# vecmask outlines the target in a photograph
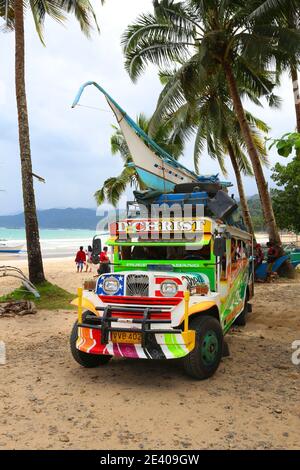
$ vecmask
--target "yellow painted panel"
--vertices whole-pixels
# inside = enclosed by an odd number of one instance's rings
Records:
[[[199,312],[207,310],[217,305],[216,304],[216,303],[212,301],[204,301],[206,302],[201,302],[197,304],[189,306],[189,315]]]
[[[82,307],[83,307],[88,310],[94,313],[95,313],[98,317],[99,315],[93,304],[88,299],[84,298],[82,298]],[[79,301],[78,297],[71,302],[72,305],[77,306],[78,306]]]

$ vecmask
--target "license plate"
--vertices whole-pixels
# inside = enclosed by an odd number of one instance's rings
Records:
[[[141,344],[142,338],[142,334],[139,332],[126,332],[116,331],[111,333],[111,338],[113,343],[118,343],[137,344]]]

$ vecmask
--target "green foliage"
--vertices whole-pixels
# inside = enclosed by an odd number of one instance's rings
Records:
[[[279,163],[276,164],[273,170],[272,178],[278,186],[284,189],[274,189],[272,192],[274,211],[278,225],[282,229],[291,230],[299,234],[300,230],[300,158],[294,158],[291,162],[284,166]]]
[[[260,199],[258,195],[254,195],[247,200],[255,232],[261,232],[266,230]]]
[[[66,14],[73,14],[78,22],[83,33],[88,37],[95,26],[95,28],[99,33],[99,28],[93,6],[89,0],[31,0],[27,1],[24,1],[24,8],[30,8],[34,21],[37,33],[42,43],[45,44],[43,35],[45,19],[48,15],[50,17],[59,23],[64,23],[66,20]],[[6,12],[8,13],[7,22],[7,30],[14,30],[14,0],[8,0],[7,6],[9,10],[6,10],[6,4],[4,0],[0,2],[0,17],[5,18]],[[105,0],[101,0],[102,5]]]
[[[272,143],[269,148],[271,149],[274,145],[276,145],[277,151],[280,156],[287,157],[291,155],[294,150],[298,155],[300,151],[300,133],[294,132],[293,133],[289,133],[285,134],[279,139],[274,139]]]
[[[40,299],[36,299],[33,294],[26,290],[25,287],[21,287],[6,295],[0,297],[0,302],[4,302],[24,300],[30,300],[34,302],[38,309],[56,310],[57,309],[71,310],[75,308],[69,304],[76,296],[68,292],[61,288],[46,281],[36,286],[40,294]]]
[[[194,93],[193,86],[198,87],[206,77],[211,77],[227,64],[231,64],[237,82],[243,82],[248,89],[254,91],[256,95],[265,96],[272,105],[278,105],[278,99],[272,94],[279,76],[270,70],[274,60],[278,61],[290,54],[297,55],[300,49],[299,31],[278,20],[277,16],[267,13],[250,16],[262,4],[258,0],[236,1],[220,0],[216,2],[190,0],[175,2],[171,0],[157,0],[154,4],[154,11],[140,16],[133,24],[129,25],[122,38],[126,68],[133,81],[137,80],[151,62],[161,69],[172,71],[177,64],[177,75],[186,93],[193,101]]]
[[[238,120],[232,106],[232,101],[226,86],[224,75],[221,70],[216,75],[205,79],[193,89],[194,97],[192,103],[189,99],[176,72],[174,75],[165,73],[159,76],[164,79],[165,87],[159,98],[156,109],[150,121],[150,127],[152,131],[166,119],[172,116],[176,132],[183,134],[185,138],[189,138],[195,133],[194,156],[195,172],[199,170],[198,164],[205,147],[209,156],[217,160],[222,171],[226,177],[226,170],[224,158],[228,151],[229,144],[231,145],[239,170],[246,175],[254,175],[246,154],[246,147]],[[261,136],[261,132],[268,132],[269,128],[264,122],[246,111],[246,115],[255,145],[262,163],[267,164],[265,143]],[[256,92],[250,92],[241,82],[240,89],[244,95],[253,100]]]

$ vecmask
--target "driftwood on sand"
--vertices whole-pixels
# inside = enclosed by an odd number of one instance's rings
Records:
[[[3,317],[22,316],[30,314],[34,314],[38,312],[37,311],[34,303],[30,301],[9,301],[11,302],[6,302],[0,303],[0,318]]]
[[[37,298],[40,298],[40,294],[36,288],[25,275],[19,268],[13,266],[9,266],[3,265],[5,266],[0,266],[0,278],[4,278],[9,276],[12,277],[19,279],[22,283],[23,286]]]

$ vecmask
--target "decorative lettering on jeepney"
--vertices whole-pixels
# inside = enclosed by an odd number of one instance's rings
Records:
[[[207,281],[207,277],[205,277],[199,273],[195,273],[195,274],[186,275],[182,276],[182,279],[185,279],[187,282],[187,286],[188,290],[190,290],[194,287],[198,286],[200,284],[206,283]]]
[[[135,236],[148,234],[181,233],[211,233],[212,229],[212,224],[210,220],[204,218],[194,219],[183,219],[128,219],[111,224],[110,229],[111,235],[123,236]]]

